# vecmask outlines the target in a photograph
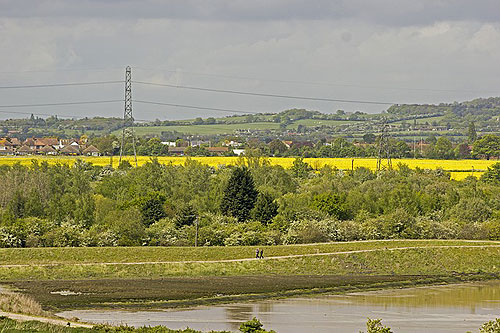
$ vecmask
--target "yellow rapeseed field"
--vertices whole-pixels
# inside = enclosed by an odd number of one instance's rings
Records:
[[[392,165],[396,168],[399,163],[404,164],[411,168],[432,169],[437,169],[439,168],[450,171],[453,179],[461,180],[471,175],[479,177],[487,168],[498,161],[478,160],[441,160],[419,159],[392,159]],[[40,161],[46,161],[51,164],[61,163],[68,164],[73,164],[78,158],[96,165],[102,166],[111,164],[117,168],[119,158],[115,156],[111,159],[110,157],[65,157],[59,156],[55,157],[43,156],[10,156],[8,157],[0,157],[0,165],[12,165],[16,163],[23,165],[30,165],[33,160]],[[326,165],[340,169],[348,169],[360,167],[366,167],[372,170],[376,169],[377,158],[305,158],[304,161],[311,165],[315,169],[319,169]],[[216,167],[227,165],[234,165],[238,162],[238,157],[192,157],[192,159],[211,166]],[[294,158],[271,157],[269,160],[272,165],[280,165],[285,168],[289,168],[293,165]],[[185,163],[187,157],[157,157],[160,163],[179,165]],[[145,156],[138,156],[138,165],[142,165],[151,160],[151,157]],[[133,164],[133,157],[128,156],[124,158]],[[386,165],[386,161],[383,161],[383,165]],[[462,172],[455,171],[465,170]]]

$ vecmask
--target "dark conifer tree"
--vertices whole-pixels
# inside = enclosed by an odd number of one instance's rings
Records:
[[[254,180],[248,168],[244,167],[235,167],[233,170],[224,193],[221,204],[221,210],[224,214],[235,217],[240,221],[245,221],[250,217],[250,213],[254,206],[257,198],[258,192],[255,188]]]

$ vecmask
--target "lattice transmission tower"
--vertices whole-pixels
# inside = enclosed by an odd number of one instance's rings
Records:
[[[127,65],[125,73],[125,103],[123,123],[122,133],[122,137],[120,149],[120,156],[119,163],[121,163],[124,152],[124,148],[128,138],[131,138],[135,163],[137,167],[136,141],[135,133],[134,128],[134,120],[132,110],[132,88],[131,67]]]
[[[377,169],[379,172],[382,168],[382,160],[387,158],[387,168],[392,170],[392,164],[390,148],[390,140],[387,129],[388,125],[387,124],[387,120],[384,118],[382,125],[382,128],[378,144]]]

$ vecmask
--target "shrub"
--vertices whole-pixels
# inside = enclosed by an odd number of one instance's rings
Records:
[[[366,326],[367,326],[367,330],[366,333],[392,333],[392,330],[388,327],[382,325],[381,320],[382,319],[377,319],[371,320],[369,317]]]
[[[484,324],[480,327],[480,333],[500,333],[500,318],[497,318],[497,319],[490,321]]]
[[[262,329],[263,325],[258,319],[254,317],[253,319],[248,321],[241,324],[239,330],[244,333],[267,333],[265,332],[272,333],[276,333],[273,330],[269,331]]]

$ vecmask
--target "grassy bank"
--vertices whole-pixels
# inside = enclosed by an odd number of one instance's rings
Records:
[[[106,263],[163,262],[198,261],[209,261],[254,258],[256,247],[246,246],[233,246],[229,247],[81,247],[69,248],[65,247],[53,248],[0,248],[0,268],[5,265],[69,264]],[[481,246],[496,245],[500,246],[500,242],[488,241],[444,240],[382,240],[378,241],[364,241],[327,243],[296,245],[260,246],[267,258],[276,256],[299,255],[378,249],[382,250],[407,247],[466,246]]]
[[[367,275],[448,275],[454,273],[475,273],[479,272],[496,273],[500,271],[500,248],[499,243],[455,241],[384,241],[380,242],[361,242],[272,247],[265,249],[267,260],[233,260],[253,257],[254,247],[192,248],[108,248],[14,249],[0,253],[4,260],[0,268],[0,280],[44,280],[67,279],[134,278],[158,278],[170,276],[237,276],[260,275],[346,275],[350,274]],[[299,255],[290,257],[272,258],[272,256]]]

